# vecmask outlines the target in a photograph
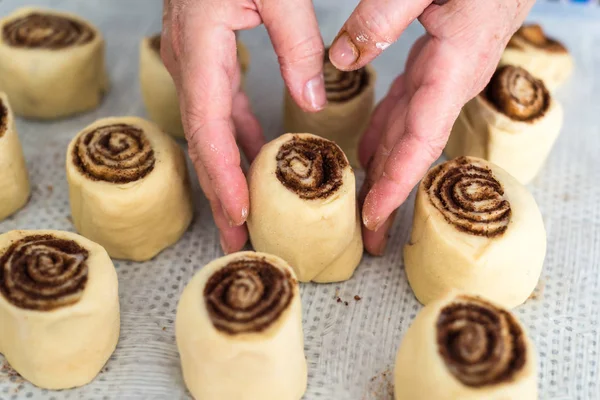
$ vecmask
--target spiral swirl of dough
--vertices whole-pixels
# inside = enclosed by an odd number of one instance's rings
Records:
[[[2,100],[0,100],[0,138],[2,138],[8,128],[8,110],[6,106]]]
[[[447,221],[458,229],[466,233],[488,237],[494,237],[500,235],[506,231],[511,215],[510,203],[504,198],[504,191],[502,185],[494,177],[491,170],[484,164],[478,161],[464,157],[460,157],[433,168],[427,175],[424,180],[425,189],[431,202],[442,214]]]
[[[486,97],[498,111],[506,115],[512,119],[522,121],[531,121],[544,115],[547,111],[550,105],[550,95],[543,82],[535,78],[523,68],[507,65],[499,68],[493,76],[486,90]]]
[[[333,103],[339,103],[348,101],[360,95],[369,82],[369,75],[364,67],[353,71],[342,71],[337,69],[330,61],[328,55],[328,51],[326,51],[324,66],[324,77],[327,100]]]
[[[524,339],[524,333],[512,315],[476,297],[460,296],[455,301],[442,309],[438,318],[436,331],[439,352],[449,371],[460,381],[467,386],[478,387],[495,384],[510,380],[524,366],[526,359],[526,345]]]
[[[73,157],[75,165],[79,168],[80,172],[91,179],[116,183],[126,183],[136,181],[143,178],[153,170],[155,163],[154,152],[150,143],[141,129],[128,124],[114,124],[98,127],[81,135],[76,142],[73,148]]]
[[[281,146],[276,157],[277,163],[276,177],[284,186],[298,195],[302,199],[309,199],[327,198],[337,191],[343,185],[343,169],[348,166],[348,162],[342,151],[334,142],[319,138],[302,138],[295,136]]]
[[[561,43],[554,39],[547,37],[542,27],[538,24],[527,24],[520,27],[512,37],[506,47],[513,48],[522,49],[521,41],[543,50],[554,53],[566,53],[567,51],[566,47]]]
[[[19,308],[46,311],[76,303],[82,296],[88,277],[88,267],[86,262],[89,252],[72,240],[61,239],[51,235],[30,235],[12,244],[0,258],[0,292],[11,303]]]
[[[251,333],[263,331],[273,324],[286,309],[293,299],[295,282],[290,273],[282,270],[272,265],[262,258],[251,258],[247,257],[232,262],[212,275],[208,280],[204,292],[204,297],[206,306],[213,324],[217,329],[229,334]]]
[[[30,48],[57,49],[62,49],[68,47],[82,45],[88,43],[94,39],[95,33],[91,27],[83,23],[67,17],[53,14],[46,14],[35,12],[9,22],[4,26],[3,33],[3,37],[5,42],[14,47]]]

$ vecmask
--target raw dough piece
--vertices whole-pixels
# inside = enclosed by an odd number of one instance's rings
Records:
[[[155,124],[136,117],[102,118],[84,129],[73,139],[68,148],[66,160],[67,178],[69,183],[72,218],[78,232],[103,246],[113,258],[140,261],[148,260],[167,247],[178,241],[191,222],[193,210],[188,172],[183,152],[174,140],[159,129]]]
[[[101,246],[73,233],[48,230],[32,231],[13,231],[0,235],[0,351],[15,370],[26,379],[37,386],[48,389],[65,389],[85,385],[95,378],[115,349],[120,332],[120,318],[117,275],[113,264],[105,250]]]
[[[509,309],[523,303],[533,291],[539,279],[546,251],[546,235],[541,214],[533,197],[524,186],[498,166],[473,157],[461,157],[432,168],[418,187],[410,242],[404,247],[404,263],[409,282],[418,300],[423,304],[427,304],[452,289],[457,289],[485,297]]]
[[[256,250],[277,255],[287,261],[291,265],[300,281],[333,282],[346,280],[350,278],[362,258],[363,250],[360,221],[357,209],[355,190],[355,177],[346,157],[339,147],[331,141],[309,134],[285,134],[264,146],[249,170],[250,210],[247,222],[251,241]]]
[[[185,136],[182,123],[177,92],[171,76],[165,67],[160,56],[160,34],[142,39],[140,47],[140,82],[143,100],[150,119],[156,123],[161,129],[174,136],[183,138]],[[242,79],[242,85],[244,85],[245,77],[250,61],[249,54],[244,44],[237,40],[238,59],[241,65]]]
[[[524,184],[528,183],[539,173],[559,134],[563,119],[563,111],[561,106],[547,90],[542,81],[535,78],[522,68],[507,65],[499,68],[484,91],[465,105],[453,127],[452,132],[445,149],[445,154],[450,158],[466,155],[485,159],[500,166]]]
[[[358,145],[362,134],[368,124],[374,104],[376,74],[374,69],[368,65],[358,70],[345,72],[336,69],[329,60],[328,51],[325,51],[324,76],[328,104],[324,109],[316,113],[305,112],[295,103],[286,88],[285,95],[285,104],[284,127],[285,131],[294,133],[309,132],[336,142],[343,150],[353,168],[360,168],[358,157]]]
[[[504,65],[509,64],[523,67],[539,79],[543,80],[546,86],[549,90],[553,91],[571,75],[574,65],[572,57],[562,43],[546,36],[541,26],[537,24],[526,24],[521,27],[513,36],[509,42],[501,58],[500,65]]]
[[[396,400],[504,400],[508,399],[537,400],[537,356],[532,343],[516,318],[508,311],[481,298],[453,292],[431,303],[421,310],[403,338],[397,354],[394,375]]]
[[[45,119],[54,119],[90,110],[97,107],[108,88],[108,79],[105,71],[104,58],[104,40],[100,31],[87,21],[75,15],[43,9],[27,7],[18,10],[0,21],[0,29],[2,36],[0,43],[0,90],[4,91],[8,96],[15,114],[25,117]]]
[[[30,187],[27,169],[24,158],[20,142],[16,131],[13,114],[7,98],[4,93],[0,93],[0,221],[4,219],[23,207],[28,201],[30,194]]]
[[[205,400],[235,399],[240,400],[299,400],[305,392],[307,383],[307,368],[304,352],[301,307],[298,283],[291,268],[282,259],[269,254],[250,252],[239,252],[214,260],[199,271],[185,288],[179,303],[176,318],[176,337],[182,365],[184,380],[194,398]]]

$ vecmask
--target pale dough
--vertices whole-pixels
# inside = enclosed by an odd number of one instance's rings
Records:
[[[5,39],[0,40],[0,90],[6,92],[16,115],[32,118],[51,119],[63,117],[93,109],[98,106],[108,88],[108,79],[106,74],[104,57],[105,45],[101,32],[87,21],[72,14],[37,8],[27,7],[19,9],[0,21],[0,34],[8,23],[34,13],[68,18],[88,27],[94,34],[93,39],[87,43],[58,48],[38,48],[16,47],[8,44]],[[34,34],[37,30],[31,29]]]
[[[167,247],[178,241],[191,222],[193,211],[190,185],[184,153],[175,141],[152,123],[137,117],[103,118],[88,126],[73,139],[68,148],[66,160],[67,179],[69,183],[71,208],[73,221],[78,232],[104,246],[112,258],[140,261],[148,260]],[[90,178],[82,173],[80,168],[75,164],[73,155],[80,137],[102,128],[115,126],[126,125],[142,131],[155,162],[150,168],[146,163],[144,177],[129,182],[117,183]],[[116,144],[119,140],[128,138],[117,129],[112,136]],[[107,169],[116,173],[124,169],[117,167]],[[96,149],[99,156],[102,149]],[[127,149],[121,153],[126,155]]]
[[[176,337],[185,382],[192,395],[199,400],[220,400],[225,399],[248,400],[299,400],[304,394],[307,384],[307,367],[304,352],[300,295],[293,271],[282,259],[269,254],[249,252],[239,252],[217,259],[200,269],[185,288],[178,306],[176,320]],[[230,273],[216,281],[224,286],[227,296],[219,296],[218,299],[227,298],[229,303],[220,302],[224,314],[232,316],[226,322],[241,321],[236,325],[230,324],[239,332],[231,333],[218,328],[208,307],[206,292],[211,280],[233,263],[247,262],[251,263],[256,260],[267,263],[290,277],[284,290],[282,281],[275,282],[262,280],[256,275],[245,271],[235,276]],[[277,307],[279,314],[273,317],[271,308],[267,307],[252,317],[247,316],[264,301],[278,302],[283,292],[288,301],[284,309]],[[246,324],[261,324],[261,330],[244,331]],[[268,290],[270,285],[272,296],[261,294],[263,288]],[[237,303],[241,309],[233,308]]]
[[[13,243],[32,236],[47,235],[60,239],[75,242],[87,251],[88,255],[84,262],[87,266],[87,280],[79,297],[74,303],[49,310],[43,310],[20,307],[14,304],[0,290],[0,350],[12,367],[24,378],[39,387],[49,389],[65,389],[84,385],[93,380],[103,367],[115,349],[119,337],[120,321],[117,274],[111,260],[106,252],[101,246],[73,233],[47,230],[11,231],[0,236],[0,262]],[[37,253],[35,266],[43,266],[48,260],[40,241],[35,241],[38,250],[32,250],[33,255]],[[0,274],[0,285],[5,286],[7,279]],[[6,271],[6,260],[0,267]],[[49,254],[64,254],[54,250]],[[57,277],[66,276],[60,273]],[[74,258],[81,257],[77,253]]]

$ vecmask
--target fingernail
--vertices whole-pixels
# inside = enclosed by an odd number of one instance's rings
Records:
[[[227,220],[230,227],[232,227],[236,226],[236,225],[233,220],[230,216],[227,211],[223,205],[222,203],[221,206],[223,213]]]
[[[320,74],[311,79],[306,83],[304,91],[304,98],[307,103],[309,103],[314,110],[320,110],[324,108],[327,103],[324,81],[323,73]]]
[[[358,60],[359,56],[359,51],[353,43],[350,38],[346,32],[344,32],[337,38],[331,47],[329,51],[330,59],[336,66],[345,67],[350,67]]]

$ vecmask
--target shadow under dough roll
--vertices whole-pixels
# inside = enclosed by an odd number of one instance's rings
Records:
[[[250,210],[247,221],[250,238],[255,250],[278,255],[291,265],[300,281],[331,282],[347,280],[352,276],[362,257],[363,247],[360,222],[356,201],[354,173],[341,149],[332,141],[310,134],[285,134],[264,146],[252,164],[248,176],[250,196]]]
[[[225,399],[248,400],[299,400],[304,394],[307,384],[307,367],[304,352],[301,305],[298,283],[290,266],[281,259],[273,255],[251,252],[239,252],[214,260],[196,273],[184,290],[178,305],[176,320],[176,337],[185,382],[192,395],[199,400],[220,400]]]
[[[537,285],[542,268],[546,250],[546,235],[542,217],[534,198],[524,186],[498,166],[474,157],[461,157],[431,168],[418,187],[411,236],[404,248],[404,263],[409,283],[419,301],[425,305],[453,289],[483,296],[507,308],[512,308],[526,301]]]
[[[190,224],[193,212],[190,185],[185,157],[182,150],[174,140],[152,123],[137,117],[102,118],[84,129],[71,142],[67,150],[66,166],[72,216],[77,231],[84,236],[102,245],[113,258],[140,261],[148,260],[167,247],[177,242]]]
[[[11,365],[21,376],[37,386],[48,389],[65,389],[85,385],[95,378],[115,349],[119,337],[120,321],[117,274],[110,258],[101,246],[73,233],[48,230],[33,231],[13,231],[0,235],[0,351]]]
[[[11,215],[23,207],[28,201],[30,194],[30,186],[27,168],[25,162],[21,145],[17,134],[12,111],[5,93],[0,93],[0,221]]]
[[[396,356],[394,374],[395,400],[504,400],[508,399],[537,400],[537,356],[533,345],[520,323],[509,311],[484,299],[453,291],[429,304],[420,311],[403,338]]]
[[[104,40],[100,31],[87,21],[75,15],[49,10],[28,7],[19,9],[12,14],[0,20],[0,31],[2,35],[0,42],[0,90],[6,92],[16,115],[32,118],[47,119],[59,118],[90,110],[97,107],[108,88],[108,81],[104,61]]]

